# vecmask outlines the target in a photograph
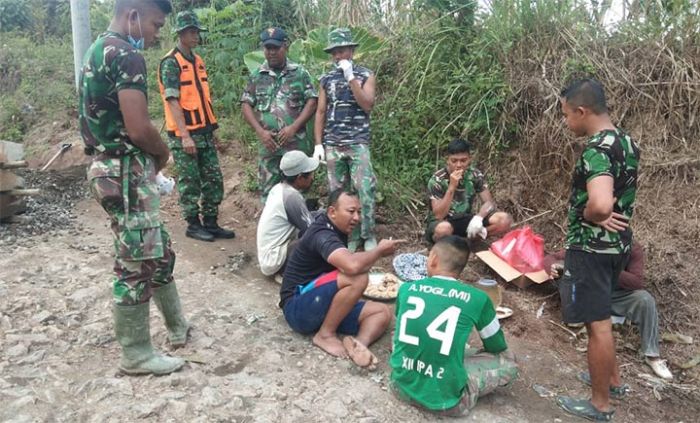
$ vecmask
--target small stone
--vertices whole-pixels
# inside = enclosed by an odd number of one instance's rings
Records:
[[[5,355],[9,358],[13,358],[23,356],[27,354],[28,352],[28,346],[22,343],[20,343],[16,345],[7,349]]]
[[[47,310],[45,310],[36,314],[32,319],[37,323],[41,324],[46,323],[52,320],[55,320],[56,318],[52,313]]]
[[[217,407],[223,404],[225,400],[219,391],[211,387],[207,386],[202,390],[201,394],[201,398],[199,404],[203,409],[207,409],[209,407]]]

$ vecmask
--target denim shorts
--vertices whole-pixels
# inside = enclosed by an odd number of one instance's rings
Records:
[[[311,334],[317,332],[325,318],[335,295],[338,291],[337,282],[337,271],[321,275],[321,276],[308,284],[298,288],[293,297],[288,300],[283,308],[283,313],[288,324],[295,331],[302,334]],[[365,301],[359,301],[350,311],[337,328],[337,332],[349,335],[356,335],[359,330],[359,316],[365,304]],[[317,285],[308,289],[311,284]]]

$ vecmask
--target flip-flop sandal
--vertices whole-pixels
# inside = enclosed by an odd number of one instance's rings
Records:
[[[616,387],[611,385],[609,389],[609,394],[611,398],[618,399],[623,399],[631,391],[631,387],[627,383]],[[590,377],[590,373],[585,371],[578,374],[577,377],[579,380],[589,386],[592,386],[592,382]]]
[[[378,360],[374,354],[361,343],[351,336],[346,336],[343,340],[343,344],[351,360],[360,367],[365,367],[370,368],[378,363]]]
[[[593,421],[611,421],[614,414],[614,410],[607,412],[600,411],[593,406],[589,400],[577,399],[566,396],[558,396],[556,399],[557,404],[565,411],[575,416],[587,419]]]

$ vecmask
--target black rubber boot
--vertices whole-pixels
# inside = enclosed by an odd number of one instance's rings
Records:
[[[199,220],[199,217],[191,217],[186,219],[188,223],[188,226],[186,230],[186,236],[195,239],[202,241],[213,242],[214,240],[214,236],[202,226]]]
[[[204,229],[208,231],[213,237],[218,238],[227,239],[231,239],[235,238],[235,234],[233,231],[229,230],[223,228],[218,225],[216,216],[204,216],[203,221],[204,225]]]

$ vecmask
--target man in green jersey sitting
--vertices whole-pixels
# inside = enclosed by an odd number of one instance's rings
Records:
[[[411,283],[403,284],[399,290],[396,306],[396,326],[390,363],[392,369],[391,386],[399,398],[431,412],[454,416],[466,414],[475,406],[478,398],[487,394],[499,387],[507,386],[518,376],[518,369],[511,352],[507,350],[507,346],[492,302],[484,292],[457,280],[467,262],[469,251],[466,241],[460,237],[452,235],[438,240],[430,252],[427,264],[428,278]],[[465,347],[472,327],[476,327],[484,347],[483,351],[465,356]]]

